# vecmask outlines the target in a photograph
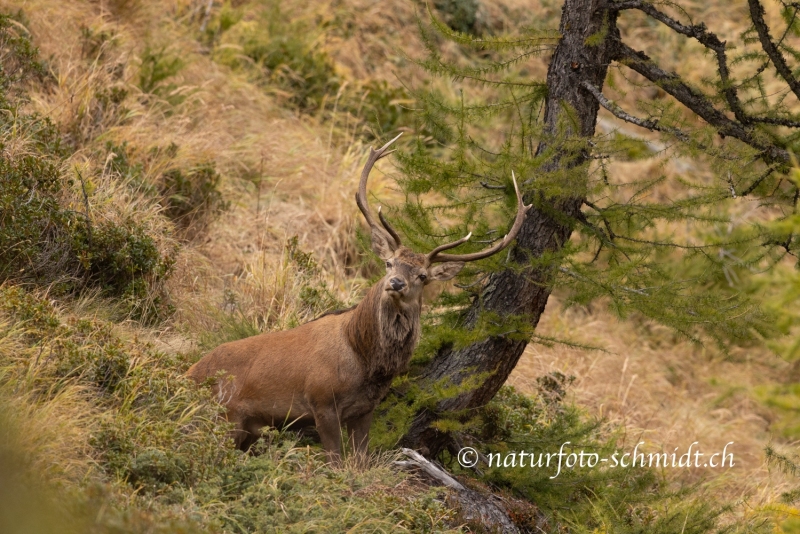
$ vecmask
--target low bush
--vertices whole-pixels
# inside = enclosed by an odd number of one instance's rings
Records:
[[[178,105],[186,99],[186,95],[177,92],[178,87],[172,80],[185,66],[185,60],[171,52],[167,47],[154,48],[146,45],[141,58],[138,79],[138,85],[143,93],[158,96],[172,106]]]
[[[235,21],[228,16],[224,9],[217,22],[221,34],[219,47],[215,49],[215,60],[237,69],[247,69],[261,85],[274,87],[276,96],[286,100],[288,104],[306,113],[315,112],[321,108],[330,95],[335,95],[341,86],[341,81],[328,55],[320,49],[307,24],[300,20],[288,20],[278,1],[269,1],[258,21]]]
[[[480,4],[479,0],[434,0],[433,5],[443,17],[446,24],[453,30],[463,33],[477,35],[481,34],[481,27]]]
[[[229,203],[224,200],[219,189],[221,177],[211,162],[187,170],[175,169],[168,171],[162,176],[160,185],[161,202],[164,207],[164,213],[180,227],[189,239],[195,237],[203,232],[214,218],[229,207]]]

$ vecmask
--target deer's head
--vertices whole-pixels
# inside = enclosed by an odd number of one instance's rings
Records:
[[[501,240],[485,250],[469,254],[447,254],[443,252],[461,245],[470,239],[471,233],[461,239],[440,246],[427,253],[418,253],[403,245],[399,236],[378,209],[378,218],[381,224],[377,224],[368,206],[366,195],[366,186],[369,174],[376,161],[395,151],[387,150],[392,143],[398,139],[399,135],[377,150],[370,149],[370,154],[362,172],[356,202],[371,229],[371,242],[373,251],[385,262],[387,272],[381,282],[386,295],[395,300],[399,307],[419,305],[424,287],[434,281],[445,281],[454,277],[463,267],[465,263],[488,257],[502,250],[515,238],[522,226],[525,215],[531,206],[525,206],[512,171],[512,179],[517,197],[518,210],[513,226],[507,235]]]

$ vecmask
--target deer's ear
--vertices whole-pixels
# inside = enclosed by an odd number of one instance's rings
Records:
[[[429,269],[429,277],[431,280],[444,281],[449,280],[458,274],[465,264],[464,262],[447,262],[438,264]]]
[[[384,261],[391,259],[394,253],[393,242],[391,242],[389,237],[383,232],[377,228],[373,228],[371,234],[372,238],[371,243],[372,250]]]

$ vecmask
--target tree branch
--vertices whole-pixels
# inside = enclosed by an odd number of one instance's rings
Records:
[[[729,118],[721,111],[715,108],[705,95],[688,86],[677,74],[665,71],[660,68],[644,53],[631,48],[621,41],[617,41],[616,55],[614,59],[626,65],[660,87],[708,123],[716,128],[721,135],[733,137],[762,152],[761,156],[767,163],[778,162],[786,164],[790,163],[790,158],[787,151],[761,139],[756,138],[751,131],[742,124]]]
[[[584,200],[583,203],[588,207],[596,211],[602,219],[605,225],[609,235],[610,240],[614,241],[613,240],[616,236],[611,227],[610,223],[604,215],[603,210],[588,200]]]
[[[608,9],[610,11],[619,11],[631,9],[637,9],[641,6],[642,2],[641,0],[626,0],[628,1],[610,2]]]
[[[678,33],[695,39],[700,43],[715,53],[723,92],[727,101],[737,120],[745,125],[749,125],[751,121],[743,109],[739,100],[736,86],[731,83],[726,52],[726,42],[719,39],[714,33],[709,31],[704,23],[696,25],[685,25],[655,8],[652,4],[641,1],[631,2],[631,8],[640,10],[651,17],[661,22]]]
[[[774,125],[783,126],[791,128],[800,128],[800,121],[796,121],[789,119],[777,117],[752,117],[750,121],[757,123],[761,123]]]
[[[587,81],[585,81],[580,84],[591,93],[598,101],[600,105],[619,118],[625,121],[653,131],[665,132],[673,135],[682,141],[689,142],[689,137],[686,133],[674,128],[660,126],[657,120],[646,119],[642,119],[629,114],[617,105],[606,98],[599,89]]]
[[[769,33],[769,29],[764,19],[764,8],[758,0],[748,0],[750,11],[750,15],[761,42],[762,48],[772,61],[781,77],[785,80],[796,97],[800,100],[800,82],[795,78],[782,53],[773,42]]]

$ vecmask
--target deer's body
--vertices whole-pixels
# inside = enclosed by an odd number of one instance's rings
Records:
[[[365,444],[372,413],[389,388],[392,379],[405,370],[418,340],[420,304],[400,307],[392,296],[385,299],[383,286],[375,285],[356,308],[327,315],[288,331],[271,332],[221,345],[192,366],[187,375],[199,382],[222,371],[228,375],[213,383],[214,393],[227,408],[227,418],[236,425],[234,438],[239,448],[246,449],[259,437],[261,427],[291,425],[298,427],[315,425],[326,450],[338,453],[340,449],[340,424],[346,425],[355,444]]]
[[[419,254],[402,245],[400,238],[379,212],[380,227],[370,212],[366,199],[366,183],[370,170],[377,160],[389,154],[386,149],[396,138],[377,151],[372,149],[362,174],[356,201],[372,231],[372,248],[386,263],[387,275],[370,289],[362,301],[352,309],[327,315],[288,331],[267,333],[220,345],[191,367],[187,374],[199,383],[214,377],[214,392],[227,409],[227,418],[235,424],[234,436],[237,446],[245,450],[257,439],[264,426],[316,426],[330,462],[338,462],[341,454],[341,424],[347,425],[351,442],[358,452],[366,452],[370,425],[374,409],[387,392],[393,378],[406,370],[413,351],[419,339],[423,287],[435,280],[449,280],[460,271],[464,263],[492,255],[509,244],[519,230],[529,206],[524,206],[515,179],[514,185],[518,201],[517,217],[508,235],[489,249],[471,254],[455,255],[442,253],[467,241],[470,236],[436,248],[428,254]]]

